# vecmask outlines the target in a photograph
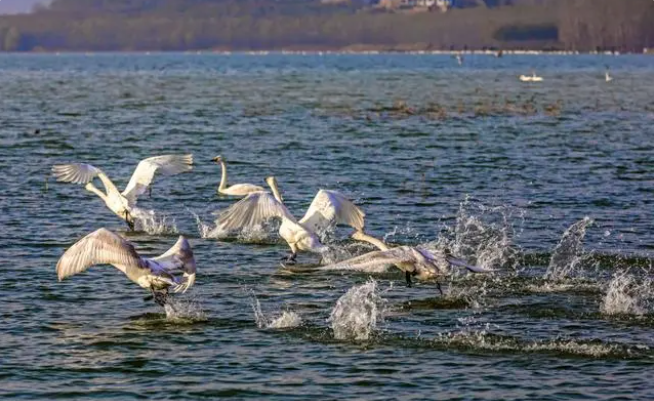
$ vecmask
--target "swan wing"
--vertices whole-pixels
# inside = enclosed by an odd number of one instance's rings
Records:
[[[105,264],[113,265],[123,272],[129,267],[136,268],[147,268],[144,262],[134,249],[133,245],[118,235],[106,229],[101,228],[81,239],[68,249],[59,260],[56,268],[59,281],[76,274],[83,272],[94,265]]]
[[[325,231],[335,225],[343,224],[351,227],[359,231],[363,231],[365,213],[352,202],[339,192],[330,190],[320,190],[314,198],[310,206],[300,223],[315,233],[320,233]]]
[[[415,256],[409,247],[399,247],[384,251],[375,251],[333,264],[321,267],[321,270],[349,270],[373,273],[380,273],[386,271],[389,266],[416,262]]]
[[[286,218],[295,221],[295,220],[286,207],[275,199],[273,195],[267,192],[255,192],[249,194],[244,198],[233,205],[224,211],[219,212],[215,222],[216,228],[226,231],[237,230],[249,227],[260,225],[273,218]]]
[[[447,262],[453,266],[460,267],[464,268],[474,273],[490,273],[496,270],[490,269],[486,269],[479,266],[472,265],[463,260],[455,258],[447,257]]]
[[[73,164],[55,165],[52,168],[53,175],[57,178],[57,181],[74,183],[79,184],[86,184],[92,181],[97,176],[103,172],[101,170],[89,164],[79,163],[71,163]]]
[[[174,292],[185,292],[195,283],[196,269],[196,264],[193,252],[189,243],[185,237],[180,236],[176,244],[163,254],[152,259],[170,274],[183,273],[184,279],[182,283],[174,288]]]
[[[151,157],[143,160],[139,163],[122,195],[126,197],[131,203],[135,203],[137,197],[145,193],[157,173],[165,175],[174,175],[192,170],[193,157],[190,153],[186,155],[167,155]]]

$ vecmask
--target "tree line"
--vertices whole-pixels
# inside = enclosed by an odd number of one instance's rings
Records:
[[[0,17],[0,49],[6,51],[82,51],[201,50],[348,49],[486,49],[542,49],[642,51],[645,47],[654,47],[654,2],[647,0],[561,0],[498,3],[495,7],[477,7],[452,10],[446,13],[434,12],[392,12],[360,7],[356,2],[324,4],[317,0],[55,0],[48,7],[42,7],[27,15]]]

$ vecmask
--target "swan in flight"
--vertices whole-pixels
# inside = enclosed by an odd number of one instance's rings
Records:
[[[265,191],[263,187],[251,184],[235,184],[228,187],[227,172],[226,165],[224,159],[219,155],[211,160],[219,164],[220,164],[222,172],[220,184],[218,190],[218,192],[225,195],[238,196],[245,196],[251,193]]]
[[[536,75],[535,71],[532,71],[532,75],[530,76],[526,75],[522,75],[519,77],[520,81],[527,82],[539,82],[543,81],[543,78]]]
[[[493,271],[468,264],[464,261],[452,257],[448,250],[444,252],[434,252],[418,247],[404,246],[389,248],[383,241],[368,235],[360,230],[351,235],[353,239],[369,243],[377,247],[380,251],[375,251],[333,264],[321,267],[320,270],[353,270],[374,273],[380,273],[385,271],[391,264],[404,272],[407,286],[411,288],[413,276],[422,281],[448,274],[450,266],[463,267],[474,273],[488,273]],[[442,295],[441,284],[437,282],[438,288]]]
[[[174,175],[192,170],[193,156],[189,155],[168,155],[151,157],[141,161],[134,172],[125,190],[121,193],[105,173],[100,169],[89,164],[78,163],[53,166],[52,171],[57,181],[81,184],[86,184],[85,189],[97,195],[106,203],[107,207],[126,222],[130,229],[134,230],[135,219],[146,212],[136,207],[137,198],[145,192],[151,184],[156,173],[167,175]],[[98,177],[104,186],[105,192],[97,188],[92,182],[95,177]]]
[[[142,287],[151,291],[156,303],[162,306],[166,304],[169,287],[174,292],[185,292],[195,283],[196,269],[194,256],[188,241],[181,235],[176,244],[166,252],[158,257],[150,258],[141,257],[135,250],[133,245],[118,235],[104,228],[101,228],[81,239],[68,249],[58,261],[56,269],[59,281],[82,272],[95,265],[107,264],[112,265],[122,272],[132,281]]]
[[[259,226],[271,219],[281,219],[279,234],[288,244],[291,249],[291,254],[286,258],[287,262],[295,262],[298,251],[306,251],[316,253],[324,253],[328,249],[321,242],[318,236],[336,225],[343,224],[351,226],[356,230],[363,230],[365,214],[347,198],[337,191],[320,189],[303,218],[299,220],[295,219],[285,206],[275,177],[267,177],[266,181],[273,193],[263,192],[254,192],[219,214],[215,222],[217,230],[227,232],[255,226]]]

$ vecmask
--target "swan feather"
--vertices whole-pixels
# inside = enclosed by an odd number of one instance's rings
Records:
[[[315,233],[321,233],[331,228],[332,226],[342,224],[348,225],[359,231],[363,231],[365,213],[352,202],[339,192],[331,190],[323,190],[321,189],[314,198],[309,208],[300,222],[303,225]]]
[[[167,175],[174,175],[192,170],[193,157],[190,153],[186,155],[166,155],[151,157],[143,160],[139,163],[122,195],[132,203],[136,203],[136,198],[146,192],[153,180],[156,173]]]
[[[249,194],[244,198],[233,205],[224,211],[219,213],[215,221],[216,227],[224,231],[239,230],[248,227],[252,227],[260,225],[273,218],[285,218],[294,222],[295,220],[286,207],[275,199],[273,195],[267,192],[255,192]]]
[[[102,264],[109,264],[114,266],[125,273],[128,268],[147,269],[146,264],[137,253],[132,244],[116,234],[106,229],[101,228],[83,238],[68,249],[60,259],[56,268],[59,281],[71,276],[85,271],[92,266]]]
[[[57,179],[57,181],[74,183],[79,184],[86,184],[92,181],[97,176],[103,173],[101,170],[89,164],[81,163],[70,163],[72,164],[60,165],[56,165],[52,167],[53,174]]]

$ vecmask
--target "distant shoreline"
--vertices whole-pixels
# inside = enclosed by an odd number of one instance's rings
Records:
[[[475,50],[413,50],[391,49],[361,49],[323,50],[286,50],[282,49],[270,50],[227,50],[217,49],[215,50],[111,50],[107,51],[89,50],[64,50],[56,51],[50,50],[18,51],[12,52],[0,51],[0,55],[11,54],[37,55],[41,54],[46,55],[77,54],[87,55],[100,54],[138,54],[142,55],[159,54],[204,54],[227,55],[235,54],[240,55],[378,55],[402,54],[413,55],[447,55],[451,56],[462,55],[483,55],[497,57],[516,55],[559,55],[563,56],[576,55],[602,55],[609,56],[632,55],[654,55],[654,49],[646,49],[642,52],[594,51],[590,52],[553,50],[501,50]]]

